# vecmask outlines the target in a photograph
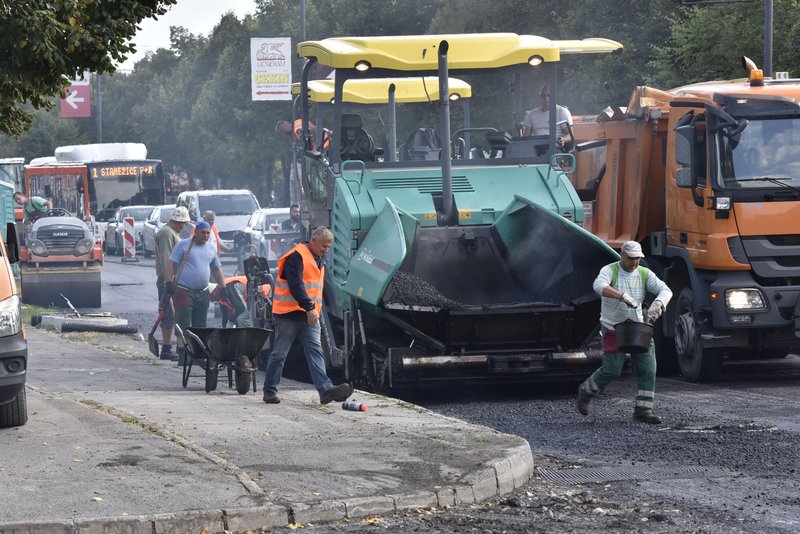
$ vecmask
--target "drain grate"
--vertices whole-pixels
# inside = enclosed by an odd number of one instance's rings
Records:
[[[554,482],[571,484],[588,483],[596,483],[626,480],[665,480],[687,478],[717,474],[722,474],[720,470],[701,467],[684,467],[664,468],[642,467],[597,468],[554,470],[542,468],[536,468],[540,478]]]

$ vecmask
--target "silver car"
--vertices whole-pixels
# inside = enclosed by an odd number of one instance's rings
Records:
[[[144,222],[152,211],[155,206],[139,205],[133,206],[124,206],[117,209],[113,218],[109,220],[104,233],[104,252],[109,255],[124,255],[124,235],[123,237],[124,226],[123,221],[125,217],[133,217],[134,221],[134,237],[135,247],[137,251],[141,250],[141,233]]]
[[[270,234],[281,234],[281,224],[289,218],[289,207],[284,208],[262,208],[253,212],[246,226],[235,239],[239,256],[246,257],[253,253],[268,259],[270,267],[274,268],[279,257],[286,247],[294,245],[290,241]]]
[[[142,253],[146,259],[154,255],[155,249],[154,235],[168,222],[174,211],[176,206],[173,204],[168,204],[155,207],[143,224],[141,233]]]

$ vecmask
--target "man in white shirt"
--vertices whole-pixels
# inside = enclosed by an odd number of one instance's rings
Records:
[[[541,106],[528,111],[522,123],[523,127],[522,136],[541,135],[549,135],[550,129],[550,118],[549,85],[544,85],[540,88],[539,95]],[[560,105],[556,105],[556,124],[563,123],[565,120],[569,125],[573,124],[571,113],[566,107]],[[557,128],[559,129],[560,145],[568,145],[572,140],[566,124],[561,124]]]
[[[648,321],[653,324],[662,314],[672,296],[670,288],[650,270],[639,265],[644,255],[640,244],[635,241],[627,241],[622,245],[620,261],[603,267],[594,282],[593,287],[595,292],[602,297],[600,319],[604,353],[602,366],[580,385],[578,392],[577,409],[583,415],[588,415],[590,400],[620,375],[627,356],[617,349],[615,326],[629,319],[639,322],[644,321],[641,305],[647,291],[657,295],[647,312]],[[653,413],[653,404],[656,373],[655,345],[651,339],[648,352],[630,355],[637,375],[638,389],[634,412],[634,420],[652,424],[661,424],[661,418]]]

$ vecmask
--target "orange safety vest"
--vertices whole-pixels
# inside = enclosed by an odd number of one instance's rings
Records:
[[[300,243],[290,250],[278,260],[278,275],[275,285],[272,310],[274,314],[285,314],[297,311],[305,311],[294,298],[290,291],[288,282],[283,276],[283,268],[287,257],[294,252],[298,252],[301,256],[303,261],[303,282],[307,295],[314,303],[314,307],[318,313],[321,313],[325,269],[317,266],[316,260],[306,244]]]
[[[302,125],[302,119],[296,119],[294,122],[294,136],[296,140],[301,141]],[[323,148],[327,150],[330,146],[330,139],[331,135],[327,129],[324,129],[323,134]],[[315,135],[312,130],[311,135],[312,144],[316,149],[316,144]],[[309,128],[314,127],[313,123],[309,122]]]

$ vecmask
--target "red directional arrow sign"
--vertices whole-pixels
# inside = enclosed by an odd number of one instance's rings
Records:
[[[91,106],[90,102],[91,90],[91,85],[71,85],[66,90],[66,97],[60,100],[60,117],[91,117]]]

